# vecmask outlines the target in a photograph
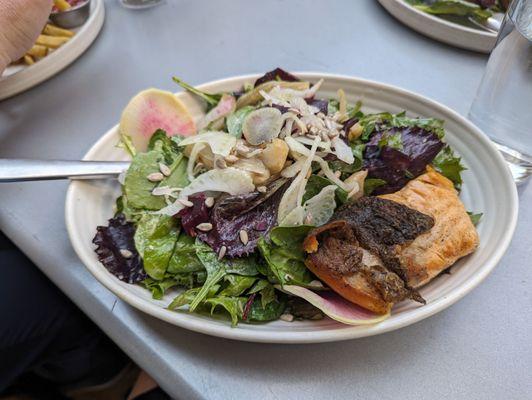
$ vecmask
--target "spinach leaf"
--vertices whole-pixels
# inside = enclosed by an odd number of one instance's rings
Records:
[[[462,183],[461,172],[466,169],[461,163],[461,158],[455,155],[453,151],[450,146],[446,145],[436,156],[432,162],[432,164],[436,170],[446,177],[452,181],[457,189],[460,189]]]
[[[477,226],[481,219],[483,215],[483,213],[474,213],[470,211],[466,211],[469,216],[474,226]]]
[[[303,198],[303,203],[314,196],[320,193],[321,190],[325,187],[334,184],[327,178],[321,176],[315,175],[311,175],[308,180],[305,188],[305,192]],[[348,192],[339,187],[338,186],[335,192],[338,203],[343,204],[347,202]]]
[[[302,251],[296,253],[290,248],[279,247],[272,243],[269,243],[263,236],[258,243],[259,250],[266,262],[266,276],[274,282],[278,282],[282,285],[289,284],[293,284],[301,286],[307,286],[312,280],[312,276],[302,260]]]
[[[145,153],[139,153],[134,157],[126,175],[123,190],[127,198],[128,204],[132,209],[151,210],[158,210],[166,205],[163,197],[159,196],[153,196],[152,191],[158,184],[147,179],[150,174],[159,172],[159,163],[163,161],[163,156],[161,152],[153,150]]]
[[[226,122],[227,129],[229,134],[238,138],[241,138],[242,134],[242,126],[245,119],[251,112],[255,110],[255,107],[251,106],[244,106],[227,117]]]
[[[272,302],[276,301],[277,300],[274,287],[270,284],[260,291],[259,293],[261,296],[261,303],[263,308],[267,308],[265,307]]]
[[[266,306],[263,306],[261,302],[256,299],[252,304],[248,316],[247,321],[268,321],[277,320],[283,313],[286,308],[286,302],[283,300],[276,300],[268,302]]]
[[[315,227],[308,225],[301,225],[299,226],[293,226],[289,227],[283,226],[274,227],[270,233],[270,238],[273,243],[279,247],[283,247],[290,251],[292,251],[296,254],[302,251],[302,245],[303,241],[311,230]]]
[[[267,304],[271,302],[276,300],[275,291],[274,287],[268,280],[264,279],[259,279],[248,292],[248,294],[259,293],[261,296],[261,303],[264,309],[267,305]]]
[[[135,246],[143,261],[145,271],[150,277],[156,280],[163,280],[179,233],[179,229],[176,225],[176,221],[171,217],[165,215],[155,214],[144,214],[140,219],[134,236]]]
[[[221,296],[227,296],[231,297],[235,296],[239,296],[247,290],[254,284],[257,279],[256,277],[245,276],[229,274],[224,277],[224,280],[229,284],[218,294]]]
[[[152,294],[152,298],[159,300],[163,298],[165,291],[173,287],[178,285],[178,283],[175,279],[171,278],[166,278],[162,280],[155,280],[151,278],[146,279],[141,282],[146,288],[146,289],[150,290]]]
[[[258,261],[256,257],[252,255],[253,256],[238,258],[228,259],[224,259],[222,263],[225,263],[225,268],[228,273],[231,273],[246,276],[254,276],[258,275],[257,265]]]
[[[146,211],[134,209],[130,206],[126,196],[127,195],[123,194],[117,198],[116,203],[116,211],[115,216],[121,214],[125,216],[127,221],[129,221],[137,223],[140,218]]]
[[[379,187],[386,185],[387,183],[385,180],[376,178],[366,178],[364,182],[364,194],[367,196],[371,195],[372,192]]]
[[[156,150],[164,153],[165,157],[165,161],[170,164],[176,156],[182,152],[182,150],[175,141],[172,140],[172,138],[168,137],[166,131],[161,129],[157,129],[150,138],[148,145],[148,151]]]
[[[169,262],[167,272],[173,274],[185,274],[193,272],[205,271],[205,268],[196,255],[196,250],[195,239],[187,235],[183,232],[181,232],[175,245],[174,251]]]
[[[328,161],[329,167],[334,171],[341,171],[341,179],[344,180],[354,173],[358,171],[362,168],[362,159],[355,157],[353,163],[351,164],[346,163],[340,160]]]
[[[164,197],[152,195],[152,191],[156,187],[168,186],[173,187],[183,187],[189,184],[186,172],[187,159],[175,141],[167,136],[164,130],[157,130],[151,138],[149,143],[147,152],[138,154],[134,157],[126,175],[123,191],[127,204],[122,200],[122,205],[126,211],[126,216],[133,218],[136,211],[154,210],[158,210],[166,205]],[[170,171],[170,175],[166,177],[160,182],[153,182],[148,179],[148,176],[153,173],[160,173],[160,164],[166,165]]]

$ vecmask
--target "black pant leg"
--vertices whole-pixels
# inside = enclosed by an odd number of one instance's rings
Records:
[[[90,375],[103,379],[118,370],[124,363],[126,358],[82,312],[69,300],[0,232],[0,392],[21,375],[26,372],[32,371],[49,380],[61,384],[68,384],[85,379]]]

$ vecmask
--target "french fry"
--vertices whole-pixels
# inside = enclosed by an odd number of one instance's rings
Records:
[[[34,44],[31,49],[27,51],[27,55],[38,58],[42,58],[46,56],[48,52],[48,48],[45,46],[37,44]]]
[[[71,5],[65,0],[54,0],[54,5],[61,11],[65,11],[71,8]]]
[[[46,24],[44,28],[42,33],[46,35],[52,36],[65,37],[72,37],[74,36],[74,32],[66,29],[61,28],[51,24]]]
[[[67,37],[63,37],[44,35],[40,34],[36,40],[36,44],[45,46],[54,49],[59,47],[68,41],[70,39]]]
[[[27,54],[25,55],[24,55],[23,59],[25,64],[29,65],[33,65],[35,63],[34,59],[29,55]]]

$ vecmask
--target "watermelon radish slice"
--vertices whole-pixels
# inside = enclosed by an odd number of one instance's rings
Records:
[[[275,285],[275,288],[284,292],[304,299],[319,309],[325,314],[336,321],[349,325],[366,325],[378,323],[388,318],[390,313],[382,315],[375,314],[344,299],[333,291],[321,291],[317,293],[306,288],[294,285]]]
[[[134,96],[123,111],[119,125],[120,134],[129,136],[137,150],[142,151],[146,151],[149,140],[153,133],[158,129],[162,129],[166,131],[168,136],[178,135],[187,136],[193,135],[196,131],[196,127],[192,117],[185,106],[175,95],[170,92],[156,89],[147,89]]]

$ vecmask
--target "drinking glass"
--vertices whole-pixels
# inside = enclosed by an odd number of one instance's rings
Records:
[[[524,182],[532,173],[532,0],[513,0],[501,26],[495,47],[492,52],[485,72],[469,113],[469,119],[482,129],[495,143],[505,158],[509,165],[515,180],[518,184]]]
[[[125,8],[139,9],[151,7],[162,3],[163,0],[119,0],[119,1]]]

